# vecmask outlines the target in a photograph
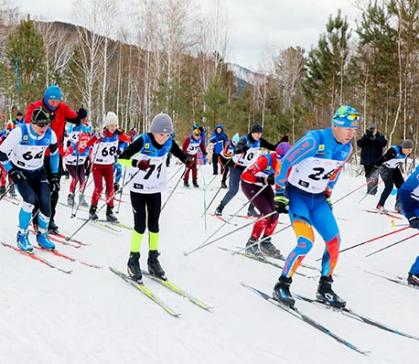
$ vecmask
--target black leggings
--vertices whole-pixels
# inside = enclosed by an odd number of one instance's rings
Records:
[[[388,197],[391,193],[394,185],[398,190],[404,182],[404,180],[400,170],[398,167],[393,169],[388,168],[382,165],[381,173],[381,177],[385,185],[385,187],[380,198],[379,203],[383,207]]]
[[[161,208],[161,193],[143,194],[130,191],[130,196],[134,214],[134,227],[135,231],[141,234],[145,233],[146,225],[146,206],[147,208],[147,226],[149,231],[155,233],[159,233],[159,219]]]
[[[44,216],[49,217],[51,213],[50,206],[50,188],[45,173],[43,169],[31,172],[20,169],[20,170],[24,175],[27,178],[21,182],[17,184],[18,191],[22,198],[25,203],[35,206],[35,205],[39,206],[40,211]]]

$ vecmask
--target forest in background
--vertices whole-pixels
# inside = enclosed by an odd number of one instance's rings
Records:
[[[263,123],[266,138],[275,141],[287,133],[293,142],[308,130],[328,126],[333,112],[340,104],[351,104],[363,114],[361,133],[373,122],[392,144],[409,137],[415,141],[414,155],[418,156],[419,128],[419,66],[419,0],[395,0],[367,1],[354,27],[350,27],[344,13],[331,14],[317,43],[310,50],[294,47],[274,50],[257,73],[246,70],[245,80],[236,70],[241,67],[224,62],[228,46],[228,26],[219,0],[214,0],[212,9],[204,14],[191,5],[191,0],[141,0],[132,18],[128,19],[121,11],[122,2],[111,0],[75,0],[80,26],[58,22],[44,22],[25,17],[6,0],[0,0],[0,109],[4,119],[14,105],[23,110],[29,102],[39,99],[48,84],[57,83],[63,89],[66,102],[76,109],[84,105],[92,122],[99,126],[108,109],[118,113],[123,128],[137,127],[140,131],[147,130],[153,116],[162,110],[172,116],[178,135],[184,137],[195,121],[211,129],[218,123],[222,123],[230,135],[234,132],[246,133],[253,122]]]

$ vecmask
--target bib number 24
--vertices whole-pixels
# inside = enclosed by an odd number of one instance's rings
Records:
[[[311,179],[317,181],[322,180],[320,179],[326,180],[330,179],[330,178],[335,171],[335,169],[333,169],[330,171],[326,173],[325,174],[325,169],[321,167],[315,167],[317,168],[313,168],[313,171],[317,173],[313,173],[308,176]]]

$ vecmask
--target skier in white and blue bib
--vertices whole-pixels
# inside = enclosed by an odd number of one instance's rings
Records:
[[[51,213],[50,204],[50,192],[59,189],[58,169],[59,165],[59,157],[56,133],[50,127],[50,116],[41,107],[33,111],[31,124],[22,124],[15,128],[0,147],[0,159],[23,199],[22,206],[19,213],[19,229],[17,235],[17,246],[24,251],[32,251],[33,247],[28,238],[28,229],[31,221],[33,208],[37,202],[40,207],[38,219],[37,243],[42,248],[51,250],[56,247],[48,238],[48,227]],[[52,175],[49,183],[44,170],[44,154],[49,147],[50,153],[50,164]]]

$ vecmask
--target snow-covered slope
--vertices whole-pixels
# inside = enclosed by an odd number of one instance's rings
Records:
[[[179,188],[173,195],[161,216],[161,262],[169,278],[186,290],[214,306],[214,312],[210,314],[153,282],[144,280],[164,301],[182,314],[182,318],[173,318],[139,292],[110,272],[107,267],[112,266],[124,271],[129,252],[130,232],[126,230],[117,233],[95,226],[88,225],[75,237],[92,245],[75,248],[57,244],[58,251],[104,267],[97,269],[68,261],[45,252],[36,252],[63,269],[72,269],[72,274],[63,274],[0,245],[0,359],[4,363],[162,363],[419,363],[419,342],[386,332],[346,317],[337,312],[297,301],[298,307],[313,318],[364,350],[369,351],[369,356],[365,357],[349,349],[245,289],[239,283],[245,282],[270,293],[280,273],[279,269],[219,250],[218,246],[230,247],[244,246],[250,232],[250,226],[187,257],[183,254],[197,246],[223,223],[207,215],[207,233],[203,217],[204,191]],[[347,307],[419,337],[418,291],[366,274],[367,270],[405,276],[418,252],[418,239],[412,239],[369,258],[365,254],[414,233],[410,229],[341,254],[337,268],[334,289],[349,302]],[[358,203],[366,191],[362,188],[333,207],[341,230],[342,248],[393,230],[388,217],[362,211],[375,205],[378,197],[369,197]],[[0,202],[1,224],[0,240],[15,243],[18,207],[4,200]],[[335,200],[364,183],[364,179],[346,172],[337,185],[333,196]],[[70,209],[60,205],[56,220],[63,232],[70,235],[81,223],[80,219],[70,219]],[[318,280],[296,277],[291,291],[314,296]],[[275,236],[274,243],[286,254],[295,246],[295,236],[290,228]],[[325,244],[318,236],[315,245],[305,262],[318,265]],[[123,223],[132,224],[129,196],[124,195],[119,218]],[[241,194],[224,210],[232,214],[246,201]],[[199,169],[201,185],[212,178],[210,165]],[[205,195],[208,203],[219,185],[218,176]],[[64,179],[60,197],[65,201],[69,181]],[[146,266],[146,238],[142,248],[142,265]],[[249,220],[237,218],[234,223],[243,224]],[[279,220],[288,224],[288,217],[283,215]],[[312,274],[308,269],[300,268],[301,273]],[[169,172],[174,173],[179,166],[172,166]],[[216,198],[216,204],[222,198],[223,192]],[[229,224],[221,232],[233,229]],[[392,195],[388,207],[395,203]],[[79,216],[88,215],[85,209]]]

